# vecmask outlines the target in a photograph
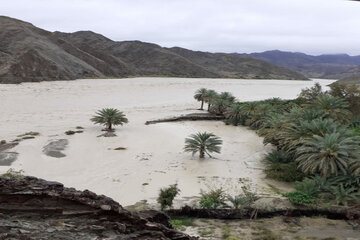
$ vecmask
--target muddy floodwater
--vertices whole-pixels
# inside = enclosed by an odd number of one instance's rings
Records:
[[[17,170],[23,170],[25,174],[60,182],[69,187],[74,187],[80,190],[88,189],[100,194],[104,194],[125,205],[130,205],[145,199],[150,203],[155,203],[160,188],[177,183],[181,191],[177,204],[188,202],[198,196],[201,189],[222,187],[230,193],[237,193],[242,185],[248,185],[260,193],[269,195],[269,181],[263,178],[261,158],[270,150],[272,146],[264,146],[261,139],[255,132],[244,127],[227,126],[219,121],[206,121],[163,123],[151,125],[143,124],[148,120],[197,112],[200,104],[193,99],[193,94],[198,88],[205,87],[219,92],[228,91],[232,93],[241,101],[259,100],[275,97],[286,99],[296,98],[302,88],[309,87],[318,82],[324,86],[331,84],[331,80],[296,81],[278,80],[197,79],[167,78],[133,78],[131,79],[105,79],[27,83],[16,85],[0,85],[0,140],[12,141],[20,138],[17,136],[30,132],[37,132],[41,135],[27,135],[10,151],[16,155],[16,159],[9,164],[0,166],[0,171],[5,172],[10,168]],[[221,137],[224,141],[221,154],[214,154],[214,158],[208,158],[201,160],[196,156],[183,152],[184,140],[188,135],[200,131],[209,131]],[[115,137],[98,137],[103,134],[101,126],[93,125],[89,120],[95,111],[107,107],[117,108],[125,113],[129,120],[129,124],[117,127]],[[71,135],[64,134],[70,130],[78,133]]]

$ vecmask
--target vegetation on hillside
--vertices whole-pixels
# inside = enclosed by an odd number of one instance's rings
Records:
[[[356,87],[335,83],[330,86],[330,90],[324,91],[320,85],[316,84],[310,88],[302,90],[298,98],[291,100],[283,100],[276,98],[261,101],[249,102],[239,102],[229,93],[217,93],[213,90],[207,90],[212,96],[211,101],[207,100],[210,106],[208,112],[224,115],[226,124],[243,125],[257,131],[258,134],[264,138],[264,144],[272,144],[277,148],[265,157],[266,168],[265,172],[268,178],[289,182],[297,182],[296,191],[285,195],[293,202],[305,204],[317,202],[329,202],[337,204],[346,205],[359,202],[360,186],[360,89]]]

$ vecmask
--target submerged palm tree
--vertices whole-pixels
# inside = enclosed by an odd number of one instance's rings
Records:
[[[358,136],[351,136],[338,132],[333,133],[326,133],[324,136],[314,135],[311,140],[305,140],[302,146],[296,149],[296,160],[300,169],[307,174],[314,174],[318,173],[322,176],[329,176],[338,175],[340,172],[346,174],[350,165],[360,157],[360,152],[359,147],[360,141]]]
[[[217,92],[213,90],[208,90],[205,97],[205,102],[208,103],[208,111],[210,111],[210,108],[211,106],[218,96]]]
[[[93,116],[90,120],[96,124],[98,124],[106,126],[107,130],[110,131],[112,130],[112,126],[121,125],[125,124],[123,123],[128,123],[128,120],[123,112],[113,108],[104,108],[104,109],[97,111],[95,116]]]
[[[184,151],[187,152],[192,152],[193,155],[199,152],[199,156],[200,158],[204,158],[205,157],[205,153],[211,157],[210,153],[214,152],[216,153],[220,153],[221,149],[220,145],[222,144],[222,140],[218,137],[212,133],[204,132],[198,132],[198,133],[190,135],[189,138],[185,138],[185,144]]]
[[[206,88],[202,88],[198,89],[195,93],[194,97],[197,101],[201,101],[201,105],[200,110],[204,110],[203,109],[204,102],[208,91]]]

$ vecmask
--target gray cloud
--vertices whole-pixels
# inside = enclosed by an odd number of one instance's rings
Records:
[[[331,53],[348,53],[352,55],[360,54],[360,3],[355,1],[332,0],[188,0],[42,0],[0,0],[0,14],[28,21],[39,27],[52,31],[59,31],[70,32],[82,30],[91,30],[102,34],[114,40],[138,40],[156,43],[167,47],[178,46],[196,50],[216,52],[252,52],[276,49],[292,51],[299,51],[312,54]]]

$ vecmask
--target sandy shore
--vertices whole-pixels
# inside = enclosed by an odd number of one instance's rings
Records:
[[[270,150],[271,146],[263,146],[262,141],[254,132],[243,127],[226,126],[221,122],[208,121],[165,123],[144,126],[145,121],[182,114],[196,112],[199,105],[192,97],[195,90],[201,87],[211,88],[220,91],[230,91],[241,101],[257,100],[275,97],[290,99],[296,97],[302,88],[312,86],[315,82],[305,81],[260,80],[205,79],[152,78],[136,78],[130,79],[84,80],[34,83],[27,83],[19,85],[0,85],[0,139],[10,140],[15,139],[17,135],[32,131],[40,132],[41,136],[23,141],[11,151],[19,153],[18,158],[11,166],[1,166],[0,171],[4,172],[11,168],[24,170],[26,174],[61,182],[68,186],[80,189],[89,189],[99,194],[106,194],[126,206],[146,198],[150,203],[155,203],[159,188],[178,182],[181,192],[180,200],[186,201],[194,196],[199,195],[200,189],[205,189],[209,187],[222,186],[232,192],[240,190],[239,181],[247,183],[262,192],[266,192],[267,184],[261,171],[262,165],[260,161],[264,154]],[[200,160],[182,151],[185,137],[192,133],[205,130],[213,132],[224,139],[222,154],[210,159]],[[107,138],[97,136],[102,134],[100,126],[94,126],[89,120],[94,112],[102,107],[114,107],[126,112],[130,123],[116,129],[117,137]],[[60,158],[44,155],[43,148],[53,140],[67,139],[65,149],[61,151],[65,156]],[[63,133],[68,130],[75,130],[76,125],[84,127],[84,132],[69,136]],[[316,80],[325,86],[333,81]],[[124,146],[126,150],[113,150]]]

